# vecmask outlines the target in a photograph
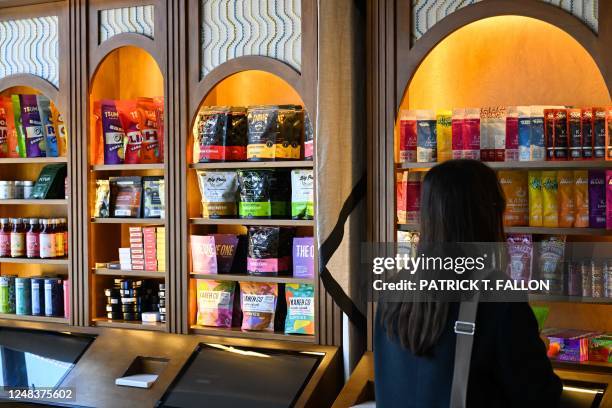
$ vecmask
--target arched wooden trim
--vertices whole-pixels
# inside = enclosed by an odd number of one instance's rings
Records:
[[[194,118],[202,102],[215,86],[228,77],[234,74],[245,71],[254,70],[258,70],[268,72],[277,76],[293,87],[303,100],[306,105],[307,103],[301,92],[301,76],[299,72],[287,64],[273,58],[262,56],[243,56],[228,61],[220,65],[213,70],[200,81],[194,91],[190,93],[192,110],[189,117]],[[304,106],[310,112],[311,106]]]
[[[12,87],[21,86],[26,86],[35,89],[39,91],[53,101],[61,112],[64,112],[64,106],[62,106],[59,96],[59,90],[50,82],[38,76],[30,74],[14,74],[0,79],[0,90],[4,91]]]
[[[497,16],[512,15],[534,18],[550,24],[564,31],[575,39],[591,56],[600,70],[609,90],[612,86],[612,79],[606,76],[605,54],[602,49],[597,35],[580,20],[564,10],[556,6],[536,0],[497,0],[495,1],[483,1],[463,8],[449,15],[433,26],[421,37],[416,41],[411,49],[397,49],[398,61],[402,61],[406,64],[397,67],[396,114],[408,88],[409,84],[420,65],[429,53],[443,40],[451,34],[466,25],[484,19]],[[410,12],[409,8],[403,12]]]

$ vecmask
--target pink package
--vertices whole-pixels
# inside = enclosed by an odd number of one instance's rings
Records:
[[[192,273],[211,274],[218,274],[217,268],[216,249],[214,235],[204,236],[192,235],[191,238]]]
[[[458,109],[453,109],[451,122],[452,136],[452,159],[459,159],[463,157],[463,129],[465,118],[465,109],[457,108]]]
[[[68,279],[64,279],[66,280],[63,280],[63,289],[64,301],[63,299],[64,305],[64,317],[67,319],[71,318],[70,317],[70,282]]]
[[[612,229],[612,170],[607,170],[606,173],[606,213],[607,211],[606,218],[607,222],[606,223],[606,229]]]
[[[463,149],[463,158],[478,160],[480,159],[480,108],[467,108],[465,111],[465,115],[464,124],[462,129]]]
[[[518,111],[517,107],[507,107],[506,116],[506,132],[505,161],[518,161],[519,159],[518,125]]]
[[[400,113],[399,129],[400,139],[400,162],[416,162],[417,154],[416,156],[417,144],[417,128],[416,115],[415,111],[409,110],[402,110]]]

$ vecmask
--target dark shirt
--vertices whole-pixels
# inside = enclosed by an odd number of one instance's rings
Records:
[[[467,407],[521,407],[558,407],[562,386],[559,378],[554,374],[546,353],[545,346],[539,336],[537,322],[528,303],[481,303],[478,308],[475,337],[472,354],[467,397]],[[453,303],[450,307],[447,324],[443,333],[428,357],[416,357],[395,339],[391,340],[377,318],[374,336],[375,382],[376,401],[379,408],[404,407],[448,408],[453,374],[456,336],[453,329],[458,313],[458,303]]]

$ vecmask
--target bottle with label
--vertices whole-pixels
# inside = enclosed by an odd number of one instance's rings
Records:
[[[40,256],[39,236],[40,232],[39,225],[39,220],[35,218],[31,218],[29,221],[29,226],[26,233],[26,258],[39,258]]]
[[[53,219],[52,222],[54,227],[55,237],[55,243],[56,247],[55,251],[56,253],[56,257],[65,257],[64,248],[64,233],[63,226],[60,219]]]
[[[9,222],[9,218],[0,218],[0,257],[11,257],[11,252],[10,250],[11,244],[10,236],[11,232],[11,226]]]
[[[19,218],[12,218],[12,229],[10,237],[11,258],[18,258],[25,257],[25,250],[26,246],[25,237],[26,232],[24,222]]]
[[[46,259],[47,258],[52,258],[56,257],[56,252],[55,235],[49,220],[43,219],[41,223],[42,226],[39,237],[40,253],[40,258]]]
[[[62,225],[63,234],[64,250],[64,256],[68,257],[68,232],[67,219],[65,218],[60,218],[60,221]]]

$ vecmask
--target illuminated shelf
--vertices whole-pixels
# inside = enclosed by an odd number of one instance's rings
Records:
[[[165,272],[161,271],[152,271],[130,270],[124,270],[105,268],[94,268],[92,272],[96,275],[107,276],[126,276],[139,277],[150,278],[165,279]]]
[[[155,218],[92,218],[90,222],[97,224],[142,224],[161,225],[165,225],[165,219]]]
[[[612,363],[605,362],[591,361],[580,361],[582,362],[565,361],[551,360],[551,364],[556,368],[563,369],[577,369],[610,373],[612,373]]]
[[[315,336],[307,335],[294,335],[274,332],[256,331],[242,331],[239,327],[227,328],[222,328],[208,327],[196,325],[191,325],[191,333],[197,334],[213,336],[232,337],[258,339],[275,340],[311,343],[315,343]]]
[[[29,315],[4,314],[0,314],[0,319],[13,320],[28,321],[37,322],[50,323],[69,324],[69,319],[62,317],[33,316]]]
[[[293,227],[302,226],[314,226],[314,220],[300,220],[278,219],[217,219],[195,218],[190,219],[191,224],[198,225],[233,225],[256,226],[295,226]]]
[[[0,165],[3,164],[40,164],[63,163],[67,163],[67,157],[40,157],[36,158],[0,158]]]
[[[598,160],[577,160],[575,161],[570,160],[566,161],[525,161],[503,162],[483,162],[493,169],[573,169],[591,169],[608,168],[612,169],[612,161]],[[406,162],[397,164],[397,168],[402,170],[419,169],[429,169],[442,162],[427,163]]]
[[[588,297],[575,296],[559,295],[535,294],[529,294],[529,301],[534,302],[553,302],[576,303],[605,304],[612,304],[612,298],[602,297],[598,298]]]
[[[283,283],[306,284],[314,284],[314,279],[296,278],[289,276],[257,276],[242,274],[190,274],[189,276],[194,279],[204,279],[220,281],[238,281],[251,282],[274,283]]]
[[[612,230],[609,230],[601,228],[558,228],[550,227],[552,228],[544,227],[504,227],[504,232],[510,234],[532,234],[536,235],[540,234],[545,235],[579,235],[602,236],[612,236]],[[396,224],[399,231],[418,231],[420,226],[416,224]]]
[[[264,162],[224,162],[202,163],[192,163],[189,167],[193,169],[239,169],[262,168],[313,168],[313,161],[266,161]]]
[[[32,264],[55,265],[68,265],[70,261],[66,258],[59,258],[41,259],[37,258],[33,259],[27,258],[0,258],[0,263],[28,264]]]
[[[125,329],[141,330],[158,331],[166,331],[166,324],[158,322],[154,323],[144,323],[140,321],[132,321],[114,320],[110,320],[106,318],[94,318],[92,321],[93,325],[100,327],[118,328]]]
[[[92,171],[129,171],[158,170],[164,170],[164,163],[152,163],[148,164],[128,164],[106,165],[92,165],[91,168]]]
[[[54,205],[63,206],[67,205],[68,201],[67,199],[9,199],[5,200],[0,200],[0,205]]]

